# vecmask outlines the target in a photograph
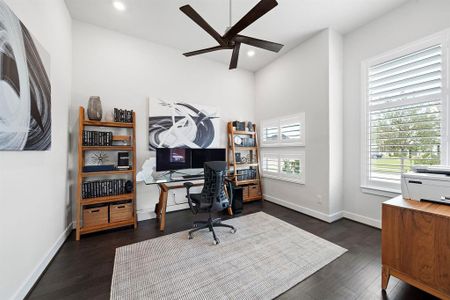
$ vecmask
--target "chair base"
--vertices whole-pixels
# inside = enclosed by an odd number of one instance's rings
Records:
[[[211,215],[207,221],[194,221],[193,225],[194,229],[190,230],[188,233],[189,239],[193,239],[193,233],[203,229],[207,229],[207,228],[212,232],[214,240],[212,243],[216,245],[220,243],[220,241],[217,236],[214,230],[214,227],[224,227],[229,228],[231,229],[231,233],[235,233],[237,231],[236,230],[233,226],[226,224],[221,223],[221,218],[217,218],[213,219]]]

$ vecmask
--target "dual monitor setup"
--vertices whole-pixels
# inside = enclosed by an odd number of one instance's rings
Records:
[[[205,162],[214,161],[226,161],[226,150],[222,148],[194,149],[190,148],[156,148],[156,171],[167,171],[172,174],[179,170],[196,169],[202,169]],[[201,174],[193,175],[186,174],[184,177],[190,177],[201,176]]]

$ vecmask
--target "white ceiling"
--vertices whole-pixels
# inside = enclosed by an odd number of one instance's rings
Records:
[[[220,33],[223,33],[228,25],[228,0],[122,0],[127,6],[126,11],[119,12],[112,5],[112,0],[65,0],[71,14],[74,19],[103,27],[174,48],[180,49],[180,53],[218,45],[217,42],[180,11],[179,7],[189,3],[207,22]],[[408,0],[278,0],[279,5],[241,33],[249,36],[281,43],[286,46],[277,54],[254,47],[257,54],[253,57],[247,57],[246,52],[253,47],[242,45],[238,68],[256,71],[319,31],[329,27],[333,28],[343,34],[347,33],[372,20],[407,1]],[[233,0],[232,7],[233,23],[237,22],[242,16],[256,4],[259,0]],[[201,56],[229,65],[231,50],[224,50]],[[185,59],[197,59],[193,57]]]

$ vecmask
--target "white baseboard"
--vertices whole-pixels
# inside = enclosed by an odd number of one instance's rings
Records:
[[[339,212],[335,214],[331,215],[315,210],[296,204],[265,194],[264,195],[264,199],[266,200],[280,205],[294,210],[308,215],[324,221],[330,223],[342,218],[342,212]]]
[[[374,227],[381,229],[381,221],[376,219],[371,218],[357,214],[346,211],[344,211],[344,218],[345,218],[361,223]]]
[[[47,252],[24,282],[21,286],[16,292],[11,299],[23,299],[28,293],[37,281],[50,262],[56,254],[67,238],[70,234],[74,225],[71,222],[61,234],[52,246]]]
[[[340,219],[345,218],[364,224],[381,229],[381,221],[379,220],[360,215],[346,211],[340,211],[336,213],[332,214],[328,214],[315,210],[305,207],[265,194],[264,197],[265,200],[269,201],[294,210],[305,214],[329,223],[331,223]]]

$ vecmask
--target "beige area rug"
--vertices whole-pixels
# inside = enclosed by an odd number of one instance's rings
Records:
[[[187,231],[177,233],[118,248],[116,250],[111,290],[111,299],[228,299],[272,299],[281,294],[331,262],[348,250],[262,212],[236,218],[223,222],[237,227],[237,232],[233,235],[228,228],[217,228],[216,232],[221,242],[217,245],[212,245],[212,234],[207,230],[197,232],[192,240],[188,239]]]

